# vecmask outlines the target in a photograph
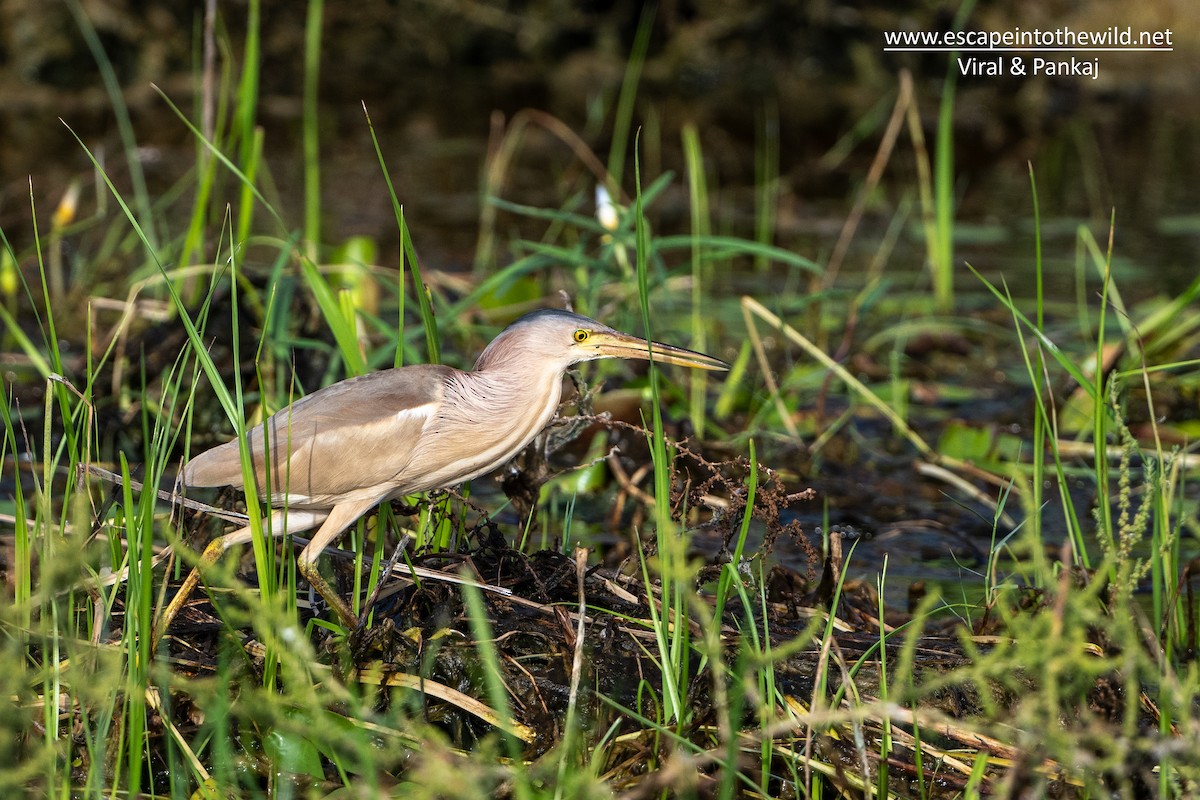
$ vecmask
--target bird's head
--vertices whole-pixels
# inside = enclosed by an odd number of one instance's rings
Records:
[[[557,309],[543,309],[526,314],[511,324],[494,339],[480,356],[475,365],[476,370],[498,368],[518,361],[528,369],[530,364],[546,370],[555,370],[560,373],[576,363],[603,358],[641,359],[702,369],[724,371],[730,368],[726,362],[704,354],[670,345],[650,341],[618,331],[585,316]]]

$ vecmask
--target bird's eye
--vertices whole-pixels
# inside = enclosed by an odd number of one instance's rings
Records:
[[[576,343],[582,343],[586,341],[589,337],[589,332],[584,329],[577,329],[573,334],[573,338]]]

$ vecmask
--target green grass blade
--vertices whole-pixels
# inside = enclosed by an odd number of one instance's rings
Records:
[[[643,6],[633,46],[627,63],[614,118],[612,143],[607,166],[609,177],[616,185],[620,185],[626,157],[626,148],[632,126],[633,113],[642,69],[644,64],[656,10],[655,3],[649,3]]]
[[[404,274],[406,262],[412,280],[414,296],[416,297],[425,334],[429,363],[437,364],[441,362],[440,351],[440,338],[428,291],[421,276],[420,266],[414,250],[405,220],[403,207],[400,203],[384,159],[381,147],[364,104],[364,112],[381,172],[387,186],[400,238],[400,276]],[[402,328],[404,321],[404,294],[402,290],[399,294],[399,322]],[[400,347],[397,352],[396,367],[401,364]]]
[[[321,238],[320,223],[321,200],[320,193],[319,114],[318,83],[320,71],[323,0],[308,0],[305,28],[303,118],[304,208],[304,229],[305,251],[311,261],[318,261]]]
[[[691,313],[692,347],[701,352],[706,351],[706,321],[704,293],[710,271],[701,251],[700,237],[710,235],[711,229],[707,182],[698,130],[690,124],[684,127],[682,134],[687,170],[689,202],[693,240],[690,257],[692,272]],[[689,408],[692,425],[698,437],[704,438],[706,425],[707,377],[702,374],[693,374],[690,381]]]
[[[681,235],[679,236],[663,236],[654,238],[654,253],[663,253],[696,247],[703,248],[709,258],[718,259],[736,256],[745,256],[770,262],[777,262],[786,266],[798,268],[819,275],[823,270],[822,266],[811,260],[793,252],[774,246],[732,236],[710,235],[699,236]]]
[[[68,0],[67,6],[75,21],[96,63],[115,117],[133,189],[142,234],[152,245],[157,246],[158,237],[154,229],[154,217],[151,210],[151,203],[132,123],[119,79],[94,27],[78,0]]]

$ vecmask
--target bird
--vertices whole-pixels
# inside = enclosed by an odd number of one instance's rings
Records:
[[[551,421],[560,402],[564,372],[577,363],[606,358],[635,359],[726,372],[730,365],[715,357],[623,333],[586,316],[557,308],[529,312],[503,329],[481,353],[470,372],[434,363],[386,369],[342,380],[299,399],[244,433],[254,484],[247,488],[238,438],[200,453],[182,466],[178,481],[187,488],[234,486],[268,499],[273,510],[261,528],[275,535],[317,530],[298,558],[298,570],[350,629],[357,627],[358,617],[316,569],[319,555],[361,516],[387,500],[454,486],[497,470],[524,449]],[[202,570],[216,562],[229,547],[253,540],[250,525],[212,540],[155,625],[154,642],[159,641],[200,580]]]

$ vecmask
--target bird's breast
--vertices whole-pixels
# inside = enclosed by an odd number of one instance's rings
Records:
[[[561,397],[561,375],[554,375],[553,379],[531,380],[528,376],[473,372],[456,374],[449,379],[437,411],[428,419],[405,475],[411,477],[399,486],[396,495],[452,486],[493,471],[509,461],[535,438],[552,419]]]

